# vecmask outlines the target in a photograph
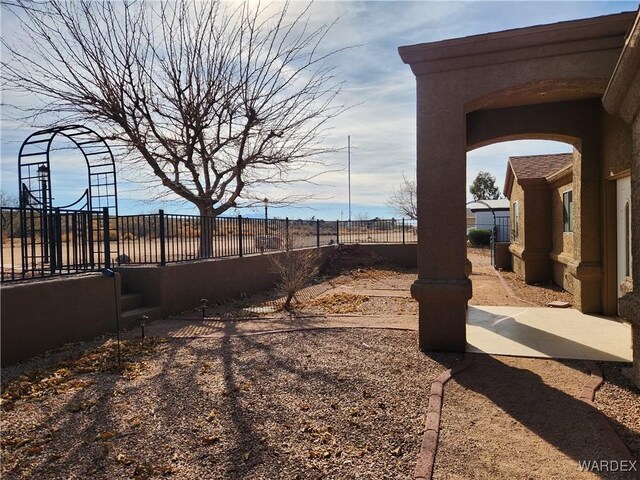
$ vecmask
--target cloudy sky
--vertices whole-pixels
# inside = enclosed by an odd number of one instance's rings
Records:
[[[400,184],[404,175],[413,177],[415,169],[415,79],[408,66],[403,64],[397,52],[399,46],[440,40],[509,29],[634,10],[638,7],[637,2],[452,2],[349,1],[333,2],[318,1],[310,8],[311,22],[320,24],[340,17],[325,45],[329,49],[358,45],[334,57],[340,78],[345,82],[340,102],[354,107],[334,121],[327,142],[346,149],[326,160],[339,167],[319,178],[317,185],[297,187],[306,193],[313,193],[315,198],[295,208],[285,207],[270,210],[271,214],[282,217],[305,218],[346,219],[348,214],[347,193],[347,137],[351,136],[352,217],[398,217],[383,204],[393,190]],[[470,183],[479,170],[489,171],[496,176],[498,186],[502,186],[508,156],[571,151],[567,145],[538,141],[520,141],[493,145],[468,153],[468,177]],[[0,188],[9,195],[17,195],[17,152],[21,143],[34,129],[13,120],[7,109],[2,108]],[[160,207],[175,213],[191,212],[190,206],[176,201],[158,203],[145,200],[146,194],[138,184],[128,182],[125,171],[119,177],[120,213],[139,213],[153,211]],[[1,17],[2,35],[10,40],[15,31],[15,20],[4,10]],[[14,93],[3,92],[3,104],[12,103]],[[260,211],[251,209],[228,214],[259,215]],[[281,193],[273,191],[265,194],[276,199]],[[81,184],[84,174],[77,177]],[[55,180],[55,166],[51,172]],[[294,3],[294,9],[303,5]]]

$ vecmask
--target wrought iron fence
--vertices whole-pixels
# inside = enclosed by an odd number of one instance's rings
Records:
[[[98,212],[53,210],[47,213],[34,209],[2,208],[2,258],[2,282],[97,270],[111,265],[144,264],[164,265],[168,263],[204,259],[232,257],[297,248],[317,247],[339,243],[417,243],[416,222],[402,219],[343,221],[272,219],[233,217],[207,217],[167,214],[161,210],[156,214],[130,215],[109,218],[108,211]]]
[[[93,271],[109,266],[112,253],[110,240],[114,240],[117,253],[117,222],[115,218],[109,219],[108,211],[75,211],[55,209],[9,208],[2,207],[0,211],[0,227],[2,246],[0,250],[1,278],[2,282]]]

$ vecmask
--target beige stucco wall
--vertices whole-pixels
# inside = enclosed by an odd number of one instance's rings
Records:
[[[528,283],[550,280],[552,276],[552,267],[550,255],[551,251],[551,198],[548,187],[543,179],[514,182],[510,198],[512,212],[516,211],[513,204],[518,201],[519,207],[519,238],[510,245],[509,250],[513,255],[513,270],[523,280]]]
[[[563,199],[564,193],[573,189],[573,185],[570,173],[551,185],[551,218],[552,226],[551,230],[552,240],[552,250],[550,256],[553,262],[552,267],[552,276],[555,284],[570,292],[573,292],[573,277],[567,272],[567,266],[574,258],[573,232],[564,232]]]
[[[613,177],[631,169],[632,142],[631,141],[632,135],[631,126],[618,117],[603,111],[602,118],[602,175],[603,179]]]
[[[522,258],[522,254],[524,243],[525,226],[524,197],[524,192],[521,186],[514,180],[509,200],[510,202],[511,219],[510,217],[511,231],[510,233],[511,243],[509,250],[512,254],[512,266],[513,270],[519,278],[525,279],[525,265]],[[519,218],[518,225],[519,234],[515,239],[515,203],[518,203]]]

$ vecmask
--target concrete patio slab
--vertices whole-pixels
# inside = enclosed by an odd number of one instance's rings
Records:
[[[631,326],[618,318],[584,314],[574,309],[560,309],[525,307],[515,307],[469,306],[467,322],[467,351],[471,352],[530,357],[580,359],[626,362],[632,362]]]

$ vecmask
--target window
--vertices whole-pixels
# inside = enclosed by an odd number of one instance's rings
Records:
[[[517,201],[513,203],[513,240],[517,242],[519,235],[519,204]]]
[[[573,219],[573,199],[572,190],[563,193],[563,232],[573,232],[573,228],[574,224]]]

